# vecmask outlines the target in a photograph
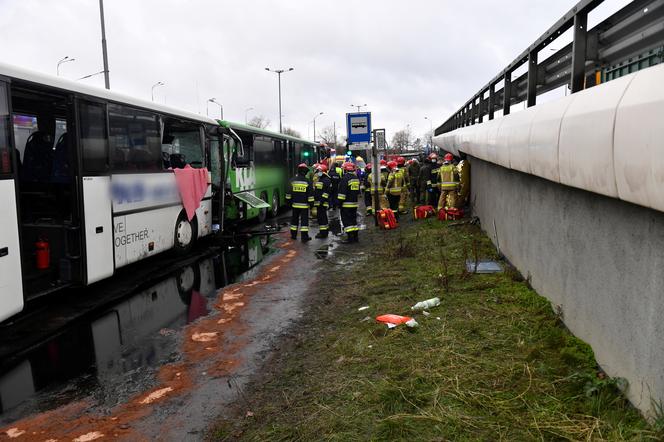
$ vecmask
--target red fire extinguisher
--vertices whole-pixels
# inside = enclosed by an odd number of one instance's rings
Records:
[[[35,243],[36,268],[40,270],[48,269],[50,265],[50,247],[47,239],[42,237]]]

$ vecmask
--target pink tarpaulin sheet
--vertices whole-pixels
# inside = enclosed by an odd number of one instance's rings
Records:
[[[208,171],[206,168],[198,169],[193,168],[187,164],[183,169],[173,169],[175,175],[176,181],[183,205],[189,221],[193,219],[195,211],[198,207],[207,190],[208,184]]]

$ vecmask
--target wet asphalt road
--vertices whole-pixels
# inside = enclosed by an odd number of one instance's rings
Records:
[[[278,345],[279,338],[302,314],[306,307],[306,293],[313,288],[324,261],[316,259],[316,249],[324,250],[340,241],[333,234],[328,241],[314,240],[307,244],[291,240],[286,231],[272,236],[256,236],[221,245],[207,244],[185,259],[164,257],[132,268],[107,282],[40,303],[17,321],[0,325],[0,439],[23,440],[101,440],[109,437],[130,440],[200,440],[207,429],[229,404],[242,400],[242,390],[250,376],[259,373],[262,363]],[[288,217],[284,215],[272,222],[284,224]],[[252,226],[250,230],[259,231],[264,226]],[[330,224],[338,230],[338,219]]]

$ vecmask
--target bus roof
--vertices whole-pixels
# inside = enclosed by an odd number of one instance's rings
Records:
[[[271,131],[253,126],[225,120],[219,120],[219,124],[223,126],[227,126],[235,130],[240,130],[252,132],[272,137],[280,138],[292,141],[310,145],[316,145],[320,144],[311,141],[296,137]]]
[[[105,89],[94,86],[86,85],[76,81],[69,80],[35,71],[21,68],[3,63],[0,63],[0,77],[4,76],[14,79],[34,83],[38,85],[43,85],[66,91],[78,93],[107,100],[153,110],[157,112],[185,118],[205,123],[216,125],[219,123],[215,120],[201,115],[145,100],[139,99]]]

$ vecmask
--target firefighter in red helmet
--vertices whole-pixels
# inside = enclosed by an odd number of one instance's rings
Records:
[[[429,183],[428,193],[429,197],[428,200],[428,204],[432,206],[437,206],[440,195],[440,183],[439,185],[440,164],[438,164],[438,156],[436,153],[432,153],[428,156],[431,162],[431,169]]]
[[[327,172],[329,168],[324,164],[319,164],[316,170],[317,181],[314,185],[314,204],[317,208],[316,218],[319,228],[319,232],[315,237],[319,239],[327,238],[329,233],[329,224],[327,212],[329,208],[329,201],[331,189],[331,179]]]
[[[443,163],[440,167],[439,176],[440,195],[438,203],[438,210],[445,208],[447,208],[447,200],[449,195],[458,191],[459,185],[459,179],[458,172],[453,162],[454,158],[451,153],[447,153],[444,157]]]
[[[351,243],[358,242],[359,238],[359,227],[357,223],[357,210],[359,205],[360,181],[355,171],[355,166],[352,162],[347,162],[342,165],[344,173],[339,185],[338,199],[341,205],[340,215],[344,230],[347,236],[346,242]]]
[[[409,178],[406,167],[406,161],[404,157],[400,156],[396,159],[397,163],[397,174],[400,176],[402,184],[400,198],[398,205],[398,209],[401,214],[406,213],[406,209],[408,200],[410,183]]]
[[[296,176],[291,179],[285,196],[286,200],[291,204],[292,211],[290,231],[292,240],[297,238],[298,228],[301,233],[301,240],[304,242],[310,241],[309,230],[309,211],[314,202],[314,197],[311,182],[306,178],[310,168],[304,163],[298,165]]]
[[[390,171],[389,174],[385,193],[389,202],[390,209],[397,213],[399,212],[399,205],[403,184],[403,180],[398,169],[398,163],[395,161],[388,161],[388,167]]]

